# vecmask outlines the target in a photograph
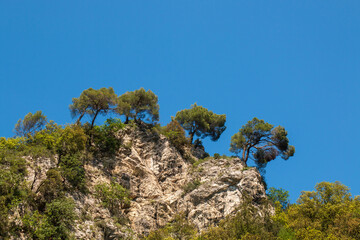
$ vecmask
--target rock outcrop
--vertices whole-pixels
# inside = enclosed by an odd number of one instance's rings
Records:
[[[146,235],[151,231],[163,226],[168,222],[178,213],[183,213],[201,230],[211,225],[215,224],[228,215],[236,213],[238,207],[244,201],[244,197],[250,197],[255,204],[261,199],[266,197],[260,174],[255,168],[247,168],[240,159],[227,157],[216,159],[210,158],[195,166],[181,155],[171,144],[166,137],[161,135],[150,129],[143,129],[126,127],[118,132],[118,138],[122,143],[120,148],[114,157],[108,157],[96,158],[86,163],[85,168],[89,193],[72,193],[77,206],[77,212],[80,217],[74,230],[76,239],[102,239],[104,234],[125,237],[140,235]],[[95,195],[95,186],[100,183],[109,182],[113,179],[130,191],[132,200],[129,208],[122,210],[124,218],[129,220],[121,228]],[[45,171],[57,163],[51,163],[49,159],[37,160],[37,167],[41,167],[41,173],[37,173],[35,183],[35,166],[31,165],[29,171],[28,180],[30,184],[34,182],[34,189],[45,176]]]

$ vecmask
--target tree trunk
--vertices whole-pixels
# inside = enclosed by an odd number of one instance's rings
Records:
[[[95,120],[97,116],[100,111],[99,109],[94,116],[94,117],[91,124],[91,130],[93,128],[95,121]]]
[[[245,160],[245,164],[247,167],[247,162],[249,155],[250,148],[247,148],[246,153]]]
[[[76,122],[76,123],[78,126],[85,113],[85,110],[80,116]]]
[[[190,143],[193,144],[193,138],[195,133],[193,132],[188,133],[190,134]]]
[[[242,157],[243,162],[244,160],[245,166],[246,164],[245,157],[246,147],[243,148]]]

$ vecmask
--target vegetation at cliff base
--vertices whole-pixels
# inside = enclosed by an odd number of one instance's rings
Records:
[[[196,231],[196,227],[189,222],[184,214],[177,216],[165,227],[149,234],[147,240],[175,239],[210,240],[216,239],[227,240],[239,239],[258,240],[293,240],[297,239],[302,240],[309,240],[350,239],[355,240],[360,239],[360,198],[351,196],[349,192],[349,188],[338,182],[331,183],[327,182],[323,182],[315,185],[315,191],[308,192],[303,191],[296,204],[289,204],[288,195],[286,191],[282,189],[270,189],[269,194],[269,200],[263,202],[257,206],[252,204],[251,199],[247,199],[238,209],[238,213],[221,220],[217,226],[212,226],[201,232]],[[275,209],[275,213],[273,214],[267,210],[271,204]],[[262,214],[259,214],[259,209],[263,209]],[[178,227],[179,224],[184,227]]]

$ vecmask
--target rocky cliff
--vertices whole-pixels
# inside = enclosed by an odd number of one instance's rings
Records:
[[[182,213],[201,230],[236,212],[239,206],[244,200],[245,196],[250,197],[255,205],[262,199],[266,197],[259,172],[254,168],[245,167],[241,160],[237,158],[210,158],[200,161],[195,164],[182,156],[171,144],[166,137],[150,129],[143,129],[127,127],[117,133],[117,139],[123,143],[114,157],[96,157],[89,161],[85,165],[88,193],[73,192],[68,194],[76,201],[76,210],[79,217],[74,232],[76,238],[83,239],[103,239],[105,235],[120,236],[124,238],[136,238],[136,236],[145,235],[151,231],[163,226],[168,222],[178,213]],[[109,183],[112,179],[130,190],[131,201],[130,206],[121,210],[122,215],[125,220],[123,224],[119,224],[119,220],[114,218],[107,208],[102,205],[95,193],[95,185],[102,183]],[[41,158],[34,161],[28,158],[30,164],[27,180],[34,185],[33,190],[44,179],[47,170],[56,166],[56,159]]]

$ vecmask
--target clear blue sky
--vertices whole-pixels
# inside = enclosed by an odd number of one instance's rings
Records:
[[[340,181],[351,188],[354,195],[360,195],[359,169],[360,96],[360,1],[202,1],[1,1],[0,6],[0,107],[2,115],[0,119],[0,136],[13,137],[12,129],[17,120],[29,112],[41,110],[50,118],[59,123],[73,123],[68,108],[72,97],[78,97],[82,91],[88,88],[113,87],[118,94],[144,87],[155,92],[159,96],[161,124],[166,124],[177,111],[188,107],[195,102],[217,113],[227,115],[227,129],[218,142],[204,141],[209,153],[229,154],[228,149],[231,136],[249,120],[256,116],[273,124],[284,126],[288,131],[291,144],[296,145],[296,155],[287,161],[279,159],[268,164],[266,177],[269,186],[281,187],[290,191],[292,201],[296,200],[302,190],[312,190],[315,184],[322,181]]]

